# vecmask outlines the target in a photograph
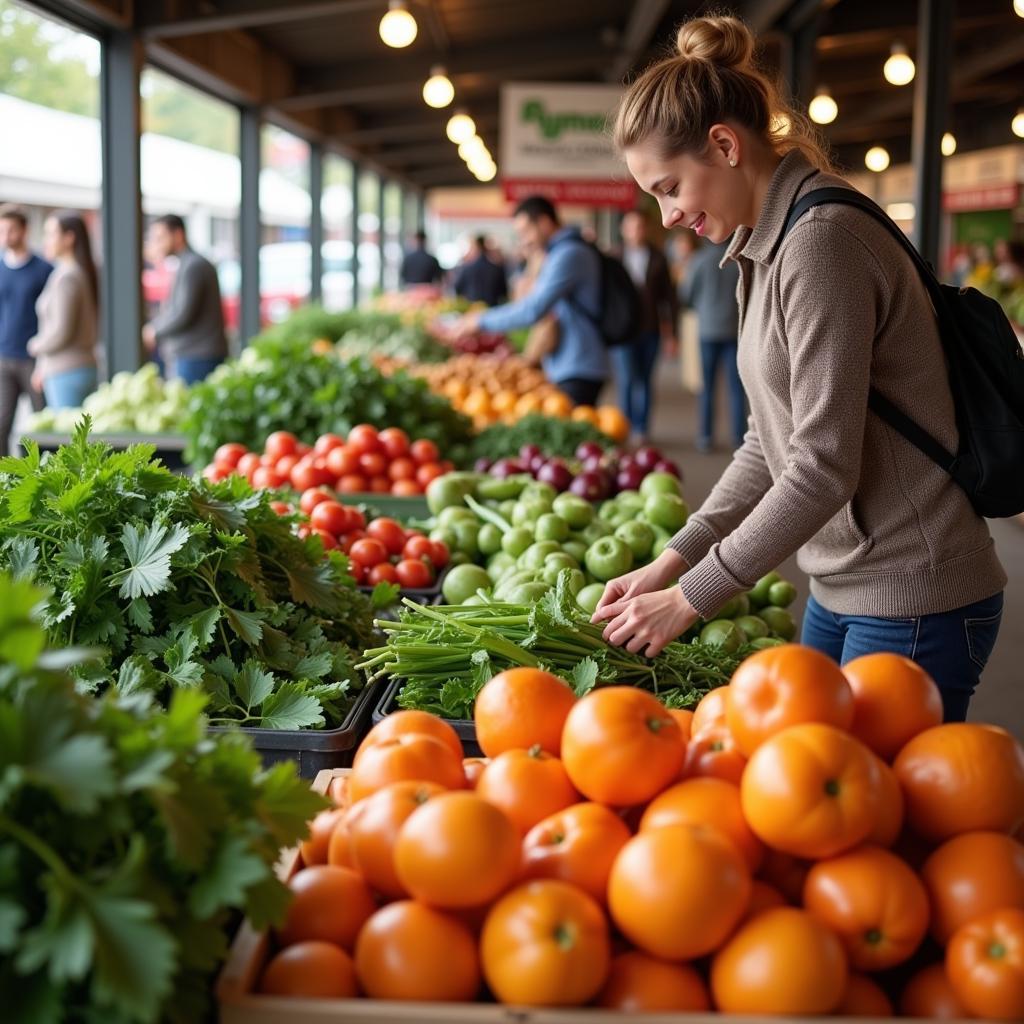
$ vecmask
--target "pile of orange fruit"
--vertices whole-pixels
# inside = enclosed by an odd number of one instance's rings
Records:
[[[1005,730],[984,724],[942,724],[942,702],[933,680],[907,658],[875,653],[840,667],[812,649],[788,645],[757,652],[691,712],[666,710],[652,694],[629,687],[598,688],[578,700],[564,680],[534,669],[514,669],[494,677],[481,691],[475,709],[477,739],[488,760],[467,759],[451,726],[423,712],[404,711],[385,718],[362,742],[350,774],[332,783],[334,807],[315,818],[291,887],[295,896],[259,987],[277,995],[439,1001],[493,1000],[524,1006],[602,1006],[632,1013],[659,1011],[824,1015],[1024,1018],[1024,748]]]

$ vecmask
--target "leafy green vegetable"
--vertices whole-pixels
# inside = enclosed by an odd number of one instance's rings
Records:
[[[347,433],[355,424],[368,423],[381,427],[392,426],[403,428],[411,437],[432,439],[451,459],[460,454],[455,445],[469,440],[471,421],[454,410],[447,398],[431,394],[425,381],[400,372],[386,377],[365,359],[342,360],[333,354],[316,354],[305,340],[286,340],[269,334],[248,347],[239,359],[222,365],[190,392],[189,414],[183,426],[188,439],[187,458],[194,464],[209,463],[218,445],[234,440],[260,451],[268,435],[275,430],[289,430],[310,444],[325,432]]]
[[[363,680],[352,664],[372,636],[372,604],[355,586],[340,552],[324,554],[318,541],[294,536],[290,520],[273,513],[267,492],[254,492],[238,476],[212,486],[179,477],[152,460],[153,447],[141,445],[115,454],[106,445],[88,443],[88,420],[78,427],[71,442],[43,460],[31,445],[26,458],[0,461],[0,566],[19,578],[43,583],[50,591],[41,618],[56,645],[84,644],[102,648],[101,662],[74,669],[82,687],[97,692],[114,685],[123,693],[150,692],[166,703],[178,688],[200,688],[208,694],[212,721],[275,728],[304,728],[339,724]],[[261,684],[253,690],[252,673],[259,671]]]
[[[37,1024],[83,1021],[194,1024],[209,1012],[211,978],[226,953],[229,928],[239,912],[261,923],[280,921],[289,895],[272,870],[280,847],[295,842],[322,803],[285,763],[264,772],[245,738],[236,732],[207,738],[202,714],[205,698],[196,691],[178,691],[164,713],[146,693],[92,699],[77,692],[70,678],[43,668],[41,660],[9,657],[29,635],[38,651],[45,637],[31,617],[45,596],[29,584],[0,573],[0,989],[4,994],[4,1020]]]
[[[548,456],[572,457],[580,444],[586,441],[596,442],[607,448],[614,447],[615,442],[591,424],[536,414],[530,414],[512,425],[496,424],[486,428],[471,443],[471,461],[482,458],[494,461],[503,458],[517,457],[521,447],[528,444],[535,444]]]
[[[738,664],[753,650],[748,645],[733,654],[718,646],[673,642],[652,660],[606,644],[601,630],[576,604],[570,589],[571,572],[560,573],[557,585],[536,604],[524,606],[493,602],[478,606],[421,607],[407,600],[399,622],[377,622],[389,638],[386,646],[367,651],[362,666],[375,678],[384,674],[405,680],[398,697],[399,706],[427,711],[445,718],[471,719],[477,693],[492,676],[505,669],[517,666],[544,668],[569,680],[581,696],[597,685],[635,685],[654,692],[669,708],[692,707],[707,691],[728,683]]]
[[[438,341],[423,326],[407,325],[396,327],[388,322],[377,322],[346,331],[339,340],[338,349],[345,358],[368,358],[381,357],[401,360],[411,363],[442,363],[453,356],[452,349]]]

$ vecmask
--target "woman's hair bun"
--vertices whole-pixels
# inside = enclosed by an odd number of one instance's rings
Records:
[[[677,36],[677,47],[679,55],[685,58],[703,60],[721,67],[743,67],[752,63],[755,40],[749,28],[737,18],[726,16],[699,17],[688,21],[679,28]]]

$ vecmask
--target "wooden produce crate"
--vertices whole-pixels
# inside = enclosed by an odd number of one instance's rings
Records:
[[[779,1017],[706,1014],[647,1014],[632,1016],[618,1012],[593,1009],[535,1009],[483,1003],[435,1003],[388,1001],[364,999],[309,999],[265,996],[254,992],[272,948],[268,932],[258,932],[245,920],[236,936],[216,985],[219,1024],[401,1024],[574,1024],[622,1024],[629,1021],[641,1021],[645,1024],[778,1024]],[[836,1020],[865,1024],[896,1024],[896,1018],[803,1017],[800,1024],[835,1024]],[[286,881],[301,868],[297,848],[283,854],[278,866],[279,877]],[[321,770],[312,787],[323,795],[333,779],[349,775],[350,769]]]

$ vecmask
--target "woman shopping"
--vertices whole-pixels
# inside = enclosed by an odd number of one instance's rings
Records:
[[[900,243],[867,212],[838,202],[814,206],[785,231],[793,202],[815,188],[851,186],[833,174],[807,120],[784,105],[774,86],[752,63],[755,39],[740,20],[697,18],[679,29],[677,54],[649,68],[628,89],[617,116],[616,142],[639,185],[658,200],[666,228],[687,228],[717,244],[733,236],[727,257],[740,266],[738,363],[752,412],[744,441],[707,500],[654,563],[611,582],[595,614],[609,641],[653,656],[700,617],[705,618],[794,553],[811,583],[802,641],[843,663],[871,651],[892,651],[913,659],[931,674],[942,691],[946,720],[962,720],[998,633],[1006,578],[985,521],[976,514],[967,495],[946,473],[867,407],[872,386],[951,450],[958,448],[954,409],[936,320],[925,287]],[[790,120],[789,134],[779,133],[780,113]]]
[[[58,211],[47,218],[44,227],[44,252],[55,268],[37,301],[38,333],[28,342],[28,353],[36,359],[33,382],[37,389],[42,391],[50,408],[72,408],[80,406],[87,395],[97,388],[96,346],[98,330],[98,278],[87,229],[80,215],[67,211]]]

